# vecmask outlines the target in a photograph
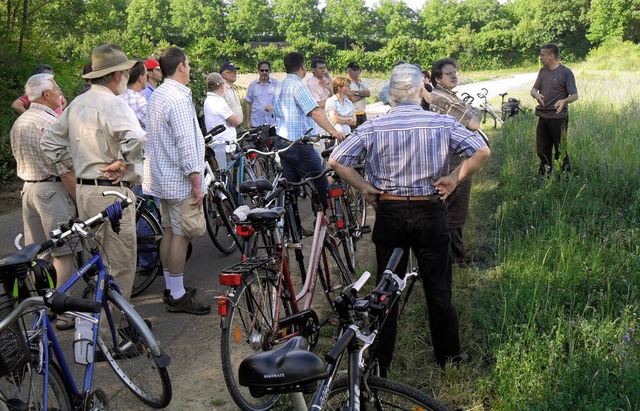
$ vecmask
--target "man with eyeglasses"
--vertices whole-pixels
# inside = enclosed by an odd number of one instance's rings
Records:
[[[225,80],[224,98],[235,115],[239,118],[241,123],[244,118],[240,98],[237,91],[235,90],[234,85],[237,79],[237,67],[231,61],[225,61],[220,68],[219,72]]]
[[[354,105],[354,109],[356,116],[356,126],[351,128],[353,129],[367,120],[366,113],[366,98],[370,96],[370,91],[368,87],[368,82],[364,79],[360,78],[361,68],[357,62],[352,62],[348,64],[347,69],[348,75],[351,81],[350,86],[351,91],[347,95]]]
[[[267,61],[262,61],[258,63],[259,79],[250,83],[245,98],[245,103],[247,115],[246,122],[247,129],[265,124],[274,125],[275,121],[273,110],[273,100],[275,89],[280,83],[278,80],[270,78],[271,63]]]
[[[159,63],[156,59],[148,59],[145,63],[145,67],[147,70],[147,83],[145,87],[142,92],[146,100],[149,101],[151,95],[155,90],[158,86],[159,82],[163,80],[162,74]]]

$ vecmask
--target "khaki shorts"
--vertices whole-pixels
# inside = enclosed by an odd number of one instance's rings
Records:
[[[37,183],[24,183],[22,191],[22,206],[24,229],[24,244],[42,243],[50,239],[49,235],[51,231],[58,228],[61,223],[68,223],[70,219],[77,217],[76,206],[62,182],[39,182]],[[52,252],[52,256],[62,256],[72,254],[72,247],[66,243]]]
[[[171,228],[174,234],[192,239],[200,237],[206,232],[206,225],[202,202],[196,208],[190,204],[193,199],[192,197],[183,200],[175,199],[160,199],[160,207],[163,227]]]

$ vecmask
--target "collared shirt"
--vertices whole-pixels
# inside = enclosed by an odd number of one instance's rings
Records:
[[[145,167],[145,177],[143,181],[143,192],[164,199],[185,199],[192,196],[192,186],[189,174],[196,172],[200,173],[203,192],[205,188],[205,182],[203,177],[204,159],[205,152],[203,136],[198,123],[190,89],[186,86],[172,79],[167,79],[154,92],[148,106],[147,141],[145,145],[146,160]]]
[[[40,146],[40,142],[43,134],[59,117],[54,110],[45,105],[33,102],[35,103],[30,103],[29,109],[17,118],[10,131],[11,148],[17,164],[17,176],[23,180],[37,181],[46,179],[52,176],[59,176],[69,171],[68,169],[61,164],[53,164],[50,159],[46,157]]]
[[[142,159],[145,134],[132,110],[125,102],[106,87],[94,84],[88,91],[76,97],[59,118],[43,135],[41,144],[46,156],[56,163],[72,159],[76,176],[83,179],[105,179],[101,169],[119,160],[130,164],[122,180],[135,184],[139,181],[139,175],[131,164],[140,163]]]
[[[391,195],[402,196],[421,196],[437,194],[432,184],[442,176],[449,174],[449,160],[451,152],[456,152],[466,157],[471,156],[478,148],[487,145],[480,136],[468,130],[452,117],[425,111],[416,103],[397,104],[385,115],[365,122],[350,136],[333,151],[330,158],[345,166],[353,166],[364,156],[368,180],[373,186]]]
[[[466,127],[474,117],[479,118],[480,116],[478,110],[460,99],[455,92],[446,89],[437,84],[431,94],[430,110],[440,114],[446,114],[454,117],[455,118]]]
[[[55,112],[58,116],[62,114],[63,108],[63,107],[67,102],[63,95],[60,98],[60,106],[54,110]],[[27,108],[30,106],[31,102],[27,95],[25,94],[18,98]]]
[[[234,87],[225,82],[224,87],[224,98],[227,102],[234,114],[236,114],[241,122],[243,121],[243,113],[240,99],[238,94]]]
[[[350,87],[351,90],[361,92],[368,88],[368,82],[364,79],[359,78],[357,81],[351,80]],[[365,112],[366,108],[366,97],[364,97],[358,101],[353,103],[354,109],[356,113]]]
[[[148,81],[146,87],[143,91],[142,89],[142,93],[146,100],[149,101],[152,94],[155,90],[155,86],[154,88]]]
[[[119,95],[131,108],[134,112],[139,121],[142,128],[145,129],[146,125],[147,107],[147,101],[141,92],[138,92],[128,88],[123,94]]]
[[[296,140],[302,137],[309,129],[314,127],[315,123],[309,115],[318,105],[309,88],[305,86],[301,78],[294,74],[288,74],[276,90],[274,97],[274,112],[276,119],[276,133],[280,136],[292,141]]]
[[[227,141],[234,141],[236,137],[236,128],[225,120],[234,114],[224,97],[212,92],[207,92],[207,96],[204,102],[203,107],[205,122],[205,129],[208,131],[217,125],[224,124],[226,128],[226,130],[215,136],[213,141],[218,141],[222,140]]]
[[[307,85],[310,90],[316,101],[324,101],[334,93],[330,92],[323,83],[327,80],[332,81],[332,79],[328,76],[322,79],[319,79],[312,75],[311,77],[307,79]]]
[[[354,115],[354,105],[348,97],[344,96],[343,100],[341,101],[336,94],[327,99],[325,106],[325,110],[328,118],[332,123],[336,129],[342,131],[346,134],[351,134],[351,129],[349,125],[342,123],[343,124],[334,123],[330,114],[331,111],[335,111],[338,116],[345,117],[350,117]]]
[[[244,100],[251,104],[251,126],[256,127],[264,124],[275,125],[275,118],[272,111],[270,112],[265,111],[265,107],[270,103],[273,107],[275,90],[280,83],[277,79],[269,78],[266,84],[261,83],[259,79],[252,82],[249,86]]]

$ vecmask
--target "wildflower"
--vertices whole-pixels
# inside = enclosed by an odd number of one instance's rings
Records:
[[[623,339],[625,343],[629,343],[631,339],[631,338],[629,334],[625,334],[623,337]]]
[[[628,327],[627,330],[629,334],[631,334],[635,331],[634,328],[630,327]]]

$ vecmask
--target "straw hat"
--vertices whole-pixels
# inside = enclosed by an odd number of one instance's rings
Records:
[[[89,79],[93,79],[102,77],[110,73],[130,69],[136,62],[136,60],[129,60],[125,53],[122,51],[121,47],[115,44],[106,44],[95,48],[92,52],[92,71],[82,76],[82,78]]]

